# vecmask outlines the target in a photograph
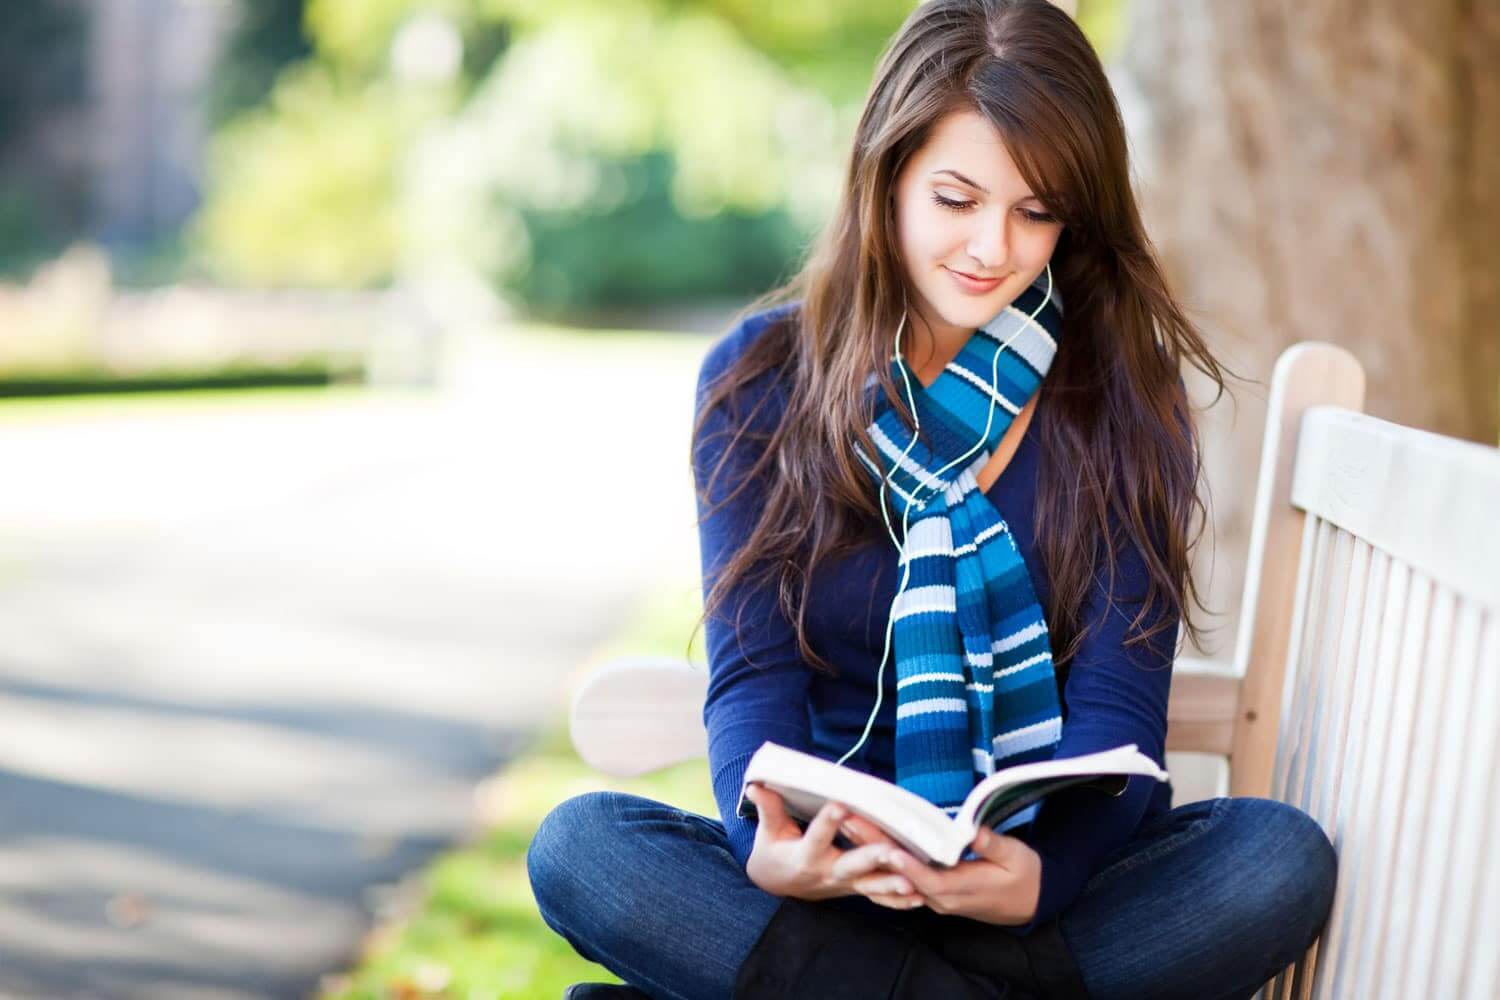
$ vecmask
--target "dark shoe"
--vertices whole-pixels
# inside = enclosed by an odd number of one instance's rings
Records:
[[[1083,1000],[1087,995],[1054,924],[1022,939],[980,922],[929,914],[906,923],[871,918],[846,907],[785,898],[742,965],[735,981],[734,1000],[867,1000],[927,1000],[937,996],[950,1000]]]
[[[563,1000],[651,1000],[647,995],[628,985],[595,983],[577,983],[568,987],[563,994]]]

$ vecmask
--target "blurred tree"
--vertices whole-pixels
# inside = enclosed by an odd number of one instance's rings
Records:
[[[672,205],[671,182],[677,166],[665,152],[651,152],[633,160],[607,163],[619,193],[595,210],[580,212],[522,212],[531,243],[530,265],[508,284],[535,313],[556,316],[582,303],[633,305],[695,298],[745,296],[772,286],[801,248],[803,232],[783,209],[751,214],[730,208],[699,218],[685,216]],[[623,252],[600,254],[601,247],[619,247]]]
[[[1445,0],[1413,5],[1394,0],[1281,4],[1183,4],[1170,0],[1134,0],[1119,76],[1151,228],[1181,292],[1233,369],[1268,372],[1281,350],[1302,339],[1333,341],[1353,350],[1368,372],[1368,410],[1379,417],[1493,445],[1500,427],[1500,201],[1492,190],[1500,165],[1500,4]],[[1248,538],[1255,472],[1265,404],[1257,399],[1244,414],[1210,410],[1209,479],[1215,483],[1217,534],[1231,566],[1218,576],[1214,605],[1235,610]]]
[[[388,83],[361,87],[340,84],[326,66],[306,62],[281,75],[270,105],[237,118],[214,138],[209,163],[210,195],[191,225],[189,238],[221,276],[252,284],[375,285],[388,279],[401,246],[397,217],[397,177],[403,150],[422,121],[434,113],[425,103],[404,100]]]
[[[443,83],[410,85],[391,70],[396,32],[413,18],[436,9],[451,10],[473,31],[476,51],[501,52],[506,35],[504,25],[476,23],[471,0],[443,3],[432,0],[298,0],[301,33],[311,55],[277,75],[264,102],[231,118],[214,135],[207,167],[205,204],[187,229],[186,240],[194,255],[213,276],[229,282],[280,285],[377,285],[390,281],[401,254],[400,183],[406,153],[423,126],[455,111],[472,80],[461,65],[458,78]],[[282,12],[260,36],[285,38],[288,13]]]
[[[37,152],[36,132],[50,112],[80,102],[84,93],[84,24],[81,10],[74,3],[62,2],[0,4],[0,271],[26,271],[60,246],[65,234],[80,226],[85,205],[78,179],[47,168]]]
[[[211,88],[206,96],[206,115],[210,125],[220,125],[236,114],[264,101],[271,92],[278,74],[288,65],[306,58],[313,49],[302,27],[307,0],[256,0],[238,5],[238,21],[217,64]]]
[[[0,152],[5,152],[25,136],[27,128],[39,117],[61,104],[76,102],[83,95],[83,21],[80,9],[69,2],[0,4]]]
[[[790,268],[806,237],[831,209],[856,116],[879,53],[910,9],[910,0],[376,0],[307,0],[305,25],[315,54],[305,68],[279,82],[268,107],[227,127],[213,161],[209,201],[195,229],[202,249],[226,279],[278,282],[382,282],[394,276],[468,270],[533,306],[753,294]],[[400,67],[445,60],[445,30],[463,43],[450,79],[427,80],[428,72]],[[1086,0],[1078,14],[1085,27],[1108,28],[1116,0]],[[340,155],[334,139],[358,143],[359,156]],[[356,123],[318,123],[334,114],[353,116]]]
[[[503,48],[504,56],[477,82],[467,78],[473,64],[465,58],[455,79],[441,86],[400,80],[390,68],[403,28],[431,7],[415,0],[381,0],[367,5],[341,0],[310,0],[306,19],[317,58],[280,80],[267,107],[229,124],[216,141],[210,168],[210,196],[193,229],[196,243],[225,279],[277,283],[380,283],[400,269],[427,270],[435,259],[477,269],[517,296],[562,286],[528,271],[543,229],[548,253],[601,269],[594,278],[570,268],[576,295],[617,287],[606,275],[631,272],[644,253],[662,265],[646,273],[634,268],[633,298],[667,298],[693,293],[689,274],[706,275],[704,256],[728,243],[794,248],[825,197],[790,183],[796,171],[828,170],[837,123],[828,100],[792,85],[782,70],[711,13],[660,14],[644,1],[549,7],[544,15],[492,0],[438,4],[462,36]],[[749,292],[786,263],[780,257],[759,268],[724,267],[725,276],[700,284],[697,295]],[[662,190],[624,197],[619,172],[652,152],[667,173],[641,172]],[[617,212],[636,221],[635,244],[600,243],[596,233]],[[694,234],[718,234],[695,253],[684,251]],[[660,214],[653,225],[639,226],[645,207]],[[668,233],[676,234],[651,254],[645,248]]]

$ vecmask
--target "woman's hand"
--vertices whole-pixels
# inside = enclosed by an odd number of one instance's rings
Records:
[[[908,878],[927,906],[938,914],[957,915],[993,924],[1018,925],[1027,923],[1035,914],[1040,894],[1041,860],[1036,851],[1022,840],[982,828],[971,846],[980,859],[961,862],[952,868],[942,869],[926,865],[904,850],[894,848],[890,862],[891,868]]]
[[[747,787],[746,795],[756,806],[759,818],[753,848],[747,864],[747,874],[757,886],[774,895],[817,900],[862,893],[879,904],[906,910],[922,903],[908,879],[881,867],[899,849],[871,824],[851,815],[840,803],[825,803],[803,832],[787,814],[781,796],[753,782]],[[834,835],[841,829],[859,846],[845,852],[833,845]]]

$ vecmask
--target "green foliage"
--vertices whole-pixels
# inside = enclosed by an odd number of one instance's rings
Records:
[[[852,128],[878,56],[911,8],[909,0],[307,0],[305,24],[314,57],[279,79],[266,106],[229,124],[213,144],[208,202],[194,228],[194,243],[221,279],[254,283],[372,285],[428,271],[458,270],[483,277],[505,293],[540,310],[745,294],[762,289],[791,270],[808,235],[831,211]],[[437,15],[464,40],[456,78],[440,84],[398,79],[391,69],[393,47],[413,18]],[[1081,0],[1079,17],[1087,31],[1117,32],[1119,0]]]
[[[272,411],[282,414],[303,409],[314,410],[335,406],[352,407],[384,405],[405,390],[374,389],[354,382],[337,382],[329,384],[279,384],[251,387],[214,388],[205,386],[185,392],[176,387],[159,391],[104,392],[70,395],[24,396],[5,399],[0,406],[0,429],[79,422],[109,422],[124,416],[168,416],[186,421],[211,413],[230,410],[245,412]]]
[[[219,126],[238,113],[264,101],[272,91],[277,76],[286,66],[306,58],[313,50],[303,30],[305,0],[258,0],[238,7],[238,22],[218,62],[205,103],[206,117],[211,125]]]
[[[304,360],[296,364],[280,367],[255,367],[230,364],[210,371],[122,376],[113,371],[93,369],[49,376],[37,376],[0,377],[0,399],[74,396],[104,394],[175,392],[186,391],[244,389],[291,386],[328,386],[336,374],[329,364],[315,360]]]
[[[401,247],[397,210],[397,180],[402,151],[422,122],[439,111],[430,101],[399,93],[385,82],[363,87],[341,84],[325,66],[310,62],[287,72],[278,80],[271,105],[238,119],[215,138],[209,168],[213,193],[194,221],[190,238],[220,278],[261,284],[370,285],[388,280]]]
[[[555,12],[511,43],[508,30],[483,33],[472,11],[466,13],[469,34],[504,47],[506,55],[459,109],[465,89],[404,86],[378,65],[377,54],[416,6],[408,0],[383,0],[360,17],[342,0],[312,0],[307,17],[320,58],[282,75],[266,108],[237,119],[216,138],[210,165],[210,196],[194,227],[194,243],[217,275],[231,281],[280,284],[380,284],[408,265],[418,268],[445,261],[484,274],[518,297],[536,296],[538,304],[655,299],[749,291],[775,276],[799,245],[809,212],[803,199],[796,219],[787,210],[791,166],[830,146],[831,117],[789,86],[773,63],[738,39],[719,19],[694,14],[656,21],[628,4],[582,18]]]
[[[783,210],[752,214],[730,209],[700,218],[684,217],[672,204],[670,185],[674,166],[669,156],[655,151],[630,162],[605,164],[618,170],[626,193],[618,204],[596,212],[523,212],[533,249],[530,267],[509,286],[538,313],[559,313],[578,303],[638,304],[710,296],[751,296],[783,277],[784,264],[799,252],[804,233]],[[605,246],[616,252],[600,253]]]
[[[1080,26],[1106,64],[1112,60],[1123,41],[1125,26],[1126,0],[1079,0],[1076,18]]]
[[[468,0],[308,0],[306,23],[321,59],[340,74],[366,78],[382,74],[392,40],[401,24],[416,13],[434,11],[460,21],[467,21],[472,5]]]
[[[19,274],[29,272],[60,248],[59,243],[48,235],[48,218],[34,183],[24,177],[0,175],[0,273]]]
[[[777,61],[797,84],[812,87],[839,104],[862,100],[868,88],[879,54],[915,5],[909,0],[825,0],[816,3],[805,0],[709,0],[697,5],[711,9],[751,45]]]
[[[307,5],[306,24],[320,60],[345,78],[369,80],[385,73],[394,41],[403,26],[418,15],[438,15],[457,28],[464,41],[463,74],[458,82],[463,89],[484,76],[506,49],[516,23],[483,0],[304,0]]]

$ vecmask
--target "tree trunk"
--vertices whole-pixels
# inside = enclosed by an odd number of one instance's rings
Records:
[[[1231,369],[1261,384],[1230,383],[1235,405],[1211,407],[1200,424],[1217,541],[1199,549],[1195,568],[1217,629],[1205,654],[1228,660],[1236,631],[1270,371],[1279,352],[1299,340],[1314,339],[1345,345],[1367,368],[1367,412],[1410,426],[1493,445],[1500,436],[1500,136],[1500,5],[1490,0],[1338,0],[1199,2],[1124,0],[1129,6],[1125,43],[1111,73],[1125,116],[1146,222],[1176,292],[1214,351]],[[1205,380],[1193,370],[1184,374],[1196,400],[1206,403]]]

